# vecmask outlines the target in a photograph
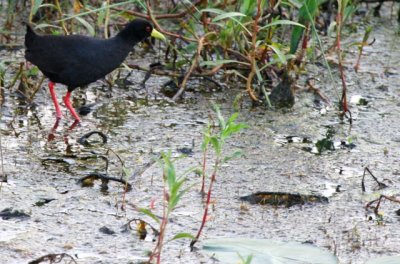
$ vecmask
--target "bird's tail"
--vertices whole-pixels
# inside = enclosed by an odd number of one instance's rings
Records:
[[[26,24],[27,30],[25,36],[25,46],[28,47],[30,43],[32,43],[35,37],[36,37],[36,33],[33,30],[31,26],[27,23]]]

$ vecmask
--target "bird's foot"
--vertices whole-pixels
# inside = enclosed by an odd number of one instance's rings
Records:
[[[66,95],[63,98],[64,103],[70,112],[73,117],[74,117],[75,121],[75,122],[79,123],[81,120],[78,114],[77,114],[70,101],[70,97],[71,93],[69,90]]]
[[[68,131],[72,131],[76,126],[80,124],[80,120],[75,120],[72,125],[68,128]]]

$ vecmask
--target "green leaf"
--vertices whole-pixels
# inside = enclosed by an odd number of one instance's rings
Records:
[[[175,170],[173,166],[169,166],[166,168],[166,172],[168,184],[169,188],[172,188],[175,183],[176,179],[176,177]]]
[[[245,258],[239,253],[237,253],[239,257],[242,264],[251,264],[252,260],[253,260],[253,256],[252,254],[248,256]]]
[[[219,140],[214,136],[210,138],[210,141],[217,155],[219,156],[221,152],[221,145]]]
[[[238,132],[243,129],[249,127],[245,124],[241,123],[237,124],[230,124],[228,127],[228,129],[226,129],[227,135],[230,135]]]
[[[186,188],[187,189],[181,190],[180,190],[182,185],[186,180],[186,178],[182,178],[184,179],[179,180],[174,186],[172,190],[170,190],[170,200],[168,205],[168,209],[171,211],[175,208],[177,204],[180,200],[184,193],[185,194],[193,185]]]
[[[164,165],[164,170],[165,176],[167,180],[169,188],[172,189],[175,184],[176,180],[176,172],[174,166],[171,161],[170,159],[171,155],[171,152],[167,153],[169,154],[162,153]]]
[[[304,0],[290,0],[287,2],[291,4],[289,5],[292,6],[298,9],[300,9],[303,4]]]
[[[33,76],[37,76],[38,72],[39,72],[39,68],[36,66],[34,67],[32,67],[26,74],[28,77]]]
[[[150,217],[158,223],[160,223],[160,222],[159,218],[148,209],[144,208],[139,208],[139,212],[140,212]]]
[[[241,157],[243,154],[243,152],[239,150],[237,151],[236,151],[230,155],[229,155],[225,157],[224,158],[222,162],[224,163],[227,162],[232,159]]]
[[[300,27],[305,28],[305,26],[304,25],[293,21],[287,20],[277,20],[275,21],[274,21],[260,28],[260,30],[263,30],[269,27],[275,26],[278,25],[291,25]]]
[[[175,197],[176,201],[175,200],[172,208],[169,209],[173,209],[176,205],[178,201],[179,202],[182,196],[189,190],[194,186],[197,184],[193,184],[191,185],[179,192],[179,194]],[[186,182],[186,177],[185,180]]]
[[[189,43],[189,44],[185,46],[184,51],[185,52],[189,54],[193,53],[197,51],[198,45],[195,43]],[[179,65],[185,65],[182,63],[176,66],[179,67],[181,66]],[[186,60],[182,60],[184,61],[185,64],[186,62]]]
[[[257,79],[258,79],[260,83],[264,83],[264,79],[261,74],[260,67],[259,69],[257,62],[255,65],[256,69],[256,73]]]
[[[306,0],[301,8],[300,7],[299,14],[299,23],[303,23],[305,21],[309,22],[313,21],[317,13],[318,9],[318,4],[316,0]]]
[[[300,24],[307,24],[313,21],[315,17],[318,10],[318,4],[316,0],[305,0],[299,11],[299,16],[298,20]],[[291,38],[290,47],[290,54],[295,54],[296,51],[303,35],[304,29],[304,27],[302,27],[296,26],[293,30]]]
[[[178,201],[178,196],[173,196],[175,197],[170,196],[169,198],[168,205],[168,211],[172,211],[175,207],[179,200]]]
[[[222,14],[226,12],[220,9],[210,8],[205,8],[207,9],[203,9],[199,12],[207,12],[211,13]]]
[[[286,58],[285,54],[275,45],[273,43],[272,45],[268,45],[268,47],[270,47],[275,53],[279,59],[279,60],[282,64],[286,64],[287,61]],[[301,38],[301,35],[300,36]]]
[[[201,148],[203,152],[206,151],[207,148],[210,142],[211,132],[211,127],[210,123],[208,123],[206,128],[204,132],[203,133],[203,141],[201,147]]]
[[[227,123],[229,124],[234,122],[237,118],[239,114],[240,113],[236,112],[235,113],[231,115],[232,116],[228,119]]]
[[[226,59],[228,60],[220,60],[208,61],[204,61],[200,62],[200,66],[216,66],[226,64],[232,63],[248,65],[250,64],[243,62],[235,60],[230,60]]]
[[[130,177],[132,175],[133,171],[133,170],[125,166],[123,166],[122,169],[125,176],[126,177]]]
[[[242,5],[240,7],[240,12],[249,16],[253,15],[252,14],[255,10],[256,5],[257,1],[251,0],[243,0]]]
[[[82,18],[80,17],[75,17],[75,19],[79,21],[88,31],[91,36],[95,36],[95,30],[91,24]]]
[[[106,14],[108,10],[106,9],[102,10],[101,9],[98,13],[97,18],[97,25],[99,26],[103,24],[106,18]],[[102,7],[106,8],[107,7],[107,3],[108,2],[104,1],[101,6]]]
[[[172,200],[176,198],[177,196],[178,198],[178,192],[182,184],[185,182],[186,178],[183,178],[183,179],[176,182],[174,184],[170,190],[170,200]],[[177,200],[176,202],[178,202]]]
[[[203,152],[206,151],[208,144],[209,146],[210,140],[210,136],[208,135],[204,135],[204,139],[202,144],[201,147],[201,148]]]
[[[188,233],[179,233],[175,235],[171,240],[171,241],[173,240],[180,239],[184,238],[195,239],[195,236],[192,235]]]
[[[304,29],[304,28],[299,27],[295,27],[292,32],[290,43],[290,49],[289,53],[291,54],[295,54],[297,50],[299,44],[303,35]]]
[[[41,6],[41,5],[43,1],[44,0],[34,0],[33,2],[33,6],[31,8],[31,16],[34,16],[37,12]]]
[[[215,13],[219,15],[221,15],[228,14],[224,11],[219,9],[209,8],[207,8],[200,11],[203,12]],[[238,20],[233,16],[230,16],[229,18],[237,23],[249,34],[251,34],[251,32]],[[238,13],[236,12],[230,12],[233,13]],[[214,23],[214,20],[213,21]]]
[[[221,129],[223,130],[225,127],[226,126],[225,121],[222,115],[218,105],[214,104],[213,107],[214,107],[214,111],[216,112],[219,124]]]
[[[235,97],[233,103],[233,107],[235,111],[239,111],[241,109],[241,105],[243,98],[243,93],[238,93]]]
[[[345,8],[345,10],[343,20],[343,22],[345,22],[349,20],[349,18],[351,18],[355,11],[356,12],[358,8],[358,6],[356,5],[350,5]]]
[[[212,22],[216,22],[227,18],[231,18],[230,19],[234,17],[241,16],[245,16],[247,15],[237,12],[226,12],[228,13],[224,13],[217,16],[213,19],[212,18]]]
[[[57,29],[61,29],[59,28],[61,27],[45,23],[40,23],[42,24],[39,24],[34,27],[34,29],[38,29],[45,28],[49,27]]]

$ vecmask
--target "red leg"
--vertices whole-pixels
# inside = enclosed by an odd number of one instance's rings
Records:
[[[80,118],[78,114],[77,114],[72,106],[70,101],[71,91],[70,92],[69,90],[63,98],[64,102],[66,106],[69,110],[70,112],[77,122],[80,122]]]
[[[62,117],[62,113],[60,109],[60,106],[57,100],[56,94],[54,88],[55,83],[50,81],[48,84],[50,92],[52,99],[53,102],[55,107],[56,113],[56,117],[57,119],[61,119]]]

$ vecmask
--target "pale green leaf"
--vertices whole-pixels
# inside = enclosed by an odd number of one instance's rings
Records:
[[[230,161],[228,160],[230,160],[241,157],[243,154],[243,152],[239,150],[237,151],[236,151],[230,155],[229,155],[225,157],[224,156],[223,163]]]
[[[228,60],[220,60],[208,61],[204,61],[200,62],[200,65],[201,67],[206,66],[216,66],[225,64],[234,63],[238,64],[249,65],[249,63],[247,63],[235,60],[231,60],[227,59]]]
[[[268,47],[270,47],[275,53],[278,57],[280,62],[283,64],[286,64],[286,57],[285,55],[279,48],[274,45],[268,45]]]
[[[139,208],[139,210],[138,211],[148,216],[154,220],[158,223],[160,223],[160,221],[158,217],[149,210],[145,208]]]
[[[211,136],[210,141],[214,149],[218,156],[221,152],[221,146],[219,141],[216,137],[212,137]]]
[[[234,122],[237,118],[239,114],[237,111],[236,113],[232,114],[230,118],[229,118],[227,122],[228,124]]]
[[[293,21],[287,20],[277,20],[275,21],[274,21],[260,28],[260,30],[263,30],[269,27],[275,26],[278,25],[287,25],[298,26],[304,28],[306,27],[304,25]]]
[[[224,13],[217,16],[211,21],[213,22],[217,22],[224,19],[229,18],[231,18],[239,16],[246,16],[246,15],[239,12],[226,12],[228,13]]]
[[[95,36],[95,30],[91,24],[82,18],[80,17],[75,17],[75,19],[79,21],[87,30],[91,36]]]
[[[195,236],[192,235],[188,233],[179,233],[175,235],[171,240],[181,239],[184,238],[195,239]]]
[[[220,9],[210,8],[205,8],[207,9],[202,9],[201,12],[207,12],[211,13],[222,14],[226,12]]]
[[[37,12],[41,6],[41,5],[43,1],[44,0],[35,0],[30,2],[33,2],[33,6],[31,8],[31,16],[34,16]]]

